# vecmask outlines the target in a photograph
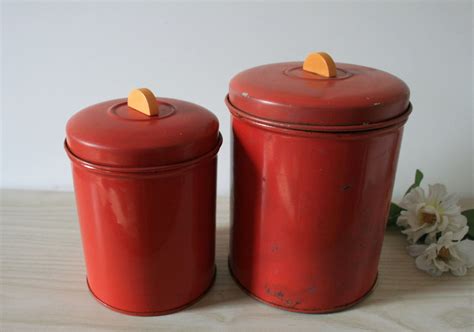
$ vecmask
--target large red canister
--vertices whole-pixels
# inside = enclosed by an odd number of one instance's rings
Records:
[[[411,111],[408,87],[398,78],[380,70],[351,64],[335,63],[327,53],[312,53],[302,62],[290,62],[265,65],[249,69],[238,74],[231,81],[226,103],[232,115],[233,188],[231,202],[231,237],[229,266],[236,281],[252,296],[264,302],[286,310],[310,313],[320,313],[340,310],[355,304],[371,291],[377,279],[377,271],[398,159],[403,127]]]
[[[67,123],[65,149],[72,162],[74,186],[87,272],[87,280],[90,291],[102,303],[114,310],[133,315],[160,315],[180,310],[198,299],[212,284],[215,274],[215,210],[217,153],[222,142],[217,118],[203,107],[184,101],[166,98],[157,98],[147,89],[136,89],[130,94],[128,99],[117,99],[91,106],[75,114]]]

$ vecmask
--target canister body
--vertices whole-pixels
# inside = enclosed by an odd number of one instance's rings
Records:
[[[314,313],[337,311],[354,304],[370,292],[376,282],[378,266],[397,163],[404,121],[383,129],[367,131],[338,133],[295,130],[260,123],[247,117],[227,103],[232,113],[233,147],[233,183],[231,223],[231,241],[229,263],[232,274],[240,285],[253,296],[269,304],[291,311]]]
[[[156,315],[169,313],[179,310],[195,301],[209,288],[214,279],[216,167],[217,161],[217,150],[202,158],[176,166],[141,169],[131,169],[124,171],[89,164],[77,158],[68,150],[72,163],[75,192],[89,287],[94,296],[104,304],[115,310],[134,315]]]

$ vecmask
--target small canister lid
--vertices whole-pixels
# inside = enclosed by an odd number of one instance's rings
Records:
[[[240,111],[256,118],[302,127],[307,126],[319,126],[324,130],[323,126],[342,129],[357,126],[368,126],[395,118],[409,110],[409,89],[403,81],[393,75],[383,71],[353,64],[335,63],[327,53],[310,53],[304,62],[289,62],[264,65],[246,70],[236,75],[230,82],[229,93],[227,102]]]
[[[104,166],[125,167],[150,167],[174,164],[191,160],[202,156],[219,147],[220,140],[218,119],[208,110],[195,104],[180,100],[167,98],[156,98],[150,90],[144,88],[131,91],[127,99],[117,99],[97,104],[84,109],[77,113],[68,121],[66,129],[66,146],[73,155],[87,162]]]

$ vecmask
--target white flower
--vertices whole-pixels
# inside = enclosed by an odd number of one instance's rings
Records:
[[[458,200],[457,196],[453,194],[448,195],[445,185],[440,184],[429,185],[429,191],[427,197],[422,187],[417,187],[413,189],[405,196],[399,205],[407,211],[402,211],[396,223],[405,229],[401,232],[406,234],[409,242],[416,243],[422,236],[426,234],[425,243],[429,244],[436,242],[436,236],[439,231],[443,235],[451,231],[456,237],[459,232],[462,232],[467,223],[466,217],[461,214],[460,208],[457,204]]]
[[[463,230],[456,235],[452,232],[447,232],[438,239],[437,242],[429,245],[420,245],[416,244],[408,247],[408,251],[411,256],[417,257],[415,261],[417,268],[426,272],[433,276],[440,276],[442,273],[450,271],[453,275],[460,276],[465,275],[468,268],[474,266],[474,241],[466,240],[460,241],[468,231],[467,225]]]

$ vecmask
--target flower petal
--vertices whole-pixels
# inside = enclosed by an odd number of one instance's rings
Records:
[[[465,227],[467,226],[467,219],[464,215],[458,214],[460,215],[452,216],[443,216],[448,219],[448,223],[445,229],[446,233],[448,231],[457,232],[461,231]]]
[[[458,241],[462,240],[467,233],[470,227],[466,226],[456,232],[449,232],[453,234],[452,239],[454,241]]]
[[[467,267],[473,267],[474,265],[474,241],[466,239],[467,240],[460,241],[457,247],[459,257],[464,261]]]
[[[457,194],[450,194],[445,197],[442,200],[439,205],[440,208],[444,215],[456,215],[460,213],[460,208],[457,203],[459,199]]]
[[[432,260],[429,259],[425,256],[427,255],[421,254],[423,255],[419,255],[415,260],[415,263],[418,269],[425,271],[429,271],[428,270],[433,268],[433,264]]]
[[[438,269],[437,269],[433,263],[433,260],[429,260],[425,255],[419,255],[415,260],[416,267],[421,270],[424,271],[433,276],[439,276],[444,272]]]
[[[466,266],[464,265],[462,265],[455,269],[453,269],[452,268],[451,273],[456,276],[464,276],[466,274],[467,270]]]
[[[438,240],[437,243],[439,247],[449,247],[451,244],[453,240],[453,233],[451,232],[447,232],[441,236]]]
[[[436,206],[440,204],[443,199],[447,196],[447,190],[445,185],[441,184],[436,184],[432,185],[429,185],[429,189],[428,194],[427,201]]]
[[[425,202],[426,199],[424,190],[420,187],[415,187],[417,188],[413,188],[407,195],[406,194],[400,203],[399,206],[406,209],[410,208],[412,206],[417,204],[421,202]]]

